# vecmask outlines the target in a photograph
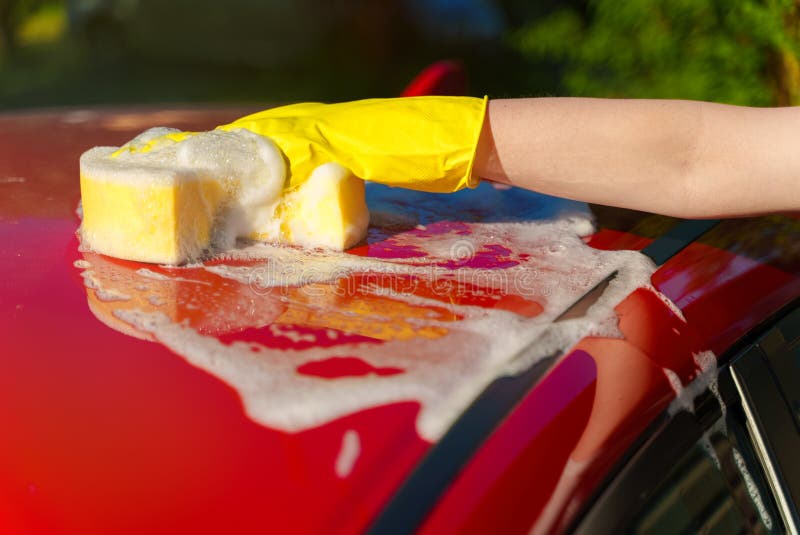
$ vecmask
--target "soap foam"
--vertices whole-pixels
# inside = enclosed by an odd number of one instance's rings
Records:
[[[369,258],[339,252],[254,243],[227,252],[202,265],[174,270],[168,275],[141,268],[123,288],[127,293],[150,284],[168,284],[172,281],[201,282],[197,276],[177,277],[174,272],[202,269],[250,292],[250,300],[262,307],[274,307],[274,312],[263,312],[253,324],[268,325],[288,299],[285,289],[293,286],[310,293],[322,285],[347,282],[358,295],[379,296],[419,308],[447,308],[452,314],[448,321],[436,313],[406,319],[408,323],[437,335],[375,342],[340,343],[331,347],[312,347],[305,349],[279,349],[252,342],[223,343],[189,324],[172,319],[155,304],[170,300],[169,292],[163,292],[153,301],[138,298],[136,305],[112,309],[114,317],[156,339],[193,364],[217,376],[238,390],[249,417],[269,427],[298,432],[371,407],[408,400],[420,402],[417,430],[425,438],[435,442],[483,388],[500,375],[517,373],[543,357],[565,352],[586,334],[620,337],[613,307],[636,288],[647,287],[654,267],[646,257],[635,251],[601,251],[590,248],[580,239],[592,222],[583,216],[553,220],[521,223],[472,223],[440,235],[413,230],[391,237],[396,245],[417,248],[423,255],[415,258]],[[308,362],[318,361],[351,354],[376,367],[391,367],[405,371],[395,375],[326,379],[297,373],[297,368]],[[445,300],[470,284],[487,292],[493,290],[534,300],[544,307],[541,313],[530,318],[505,310]],[[614,270],[619,273],[585,317],[554,323],[553,319]],[[502,269],[485,269],[478,260],[497,244],[507,245]],[[416,294],[393,285],[403,278],[443,289],[439,294]],[[475,258],[453,263],[451,247],[455,240],[468,241]],[[280,336],[299,339],[303,334],[282,326]],[[196,305],[190,300],[182,305],[190,309],[215,298],[205,294]],[[320,304],[317,314],[325,316],[328,305]],[[373,310],[375,321],[384,321],[379,310]]]
[[[166,186],[180,189],[182,184],[195,181],[211,181],[219,184],[223,193],[222,206],[211,205],[203,194],[195,203],[205,203],[205,216],[212,224],[211,249],[220,250],[233,246],[237,237],[248,236],[257,232],[278,236],[278,224],[274,214],[280,200],[286,177],[286,167],[280,152],[270,139],[243,129],[190,133],[168,128],[158,127],[146,131],[121,147],[96,147],[84,153],[80,159],[82,180],[104,183],[113,183],[146,190],[155,186]],[[208,248],[208,243],[185,243],[181,241],[179,258],[195,258]],[[81,231],[86,245],[103,242],[104,229],[90,231],[83,227]],[[182,240],[195,234],[179,232]]]
[[[80,232],[85,246],[121,258],[159,263],[178,264],[196,260],[234,247],[238,237],[342,250],[362,240],[369,224],[369,212],[364,200],[364,183],[335,161],[317,167],[298,188],[286,189],[287,168],[282,153],[269,138],[244,129],[186,132],[160,127],[147,130],[121,147],[96,147],[84,153],[80,160],[83,202],[95,216],[85,218]],[[124,206],[130,213],[121,221],[108,207]],[[162,233],[175,233],[175,242],[159,239]]]
[[[156,339],[189,362],[225,381],[239,393],[248,416],[268,427],[293,432],[316,427],[343,416],[380,405],[411,400],[421,404],[416,424],[420,436],[435,442],[484,387],[501,375],[518,373],[544,357],[565,353],[585,335],[621,338],[613,307],[638,287],[660,294],[649,284],[655,265],[638,251],[604,251],[591,248],[581,239],[594,229],[586,206],[520,191],[505,192],[483,187],[450,197],[406,192],[399,196],[389,188],[378,187],[370,200],[382,208],[377,222],[393,228],[376,257],[266,243],[243,242],[205,262],[161,272],[145,269],[134,270],[98,260],[75,267],[93,270],[93,278],[85,277],[86,285],[101,283],[133,297],[130,301],[105,303],[106,310],[94,312],[115,329],[123,324],[147,338]],[[374,367],[399,369],[404,373],[379,376],[374,374],[327,379],[297,372],[303,364],[351,355]],[[368,324],[411,329],[402,337],[390,332],[385,340],[351,341],[330,318],[348,315]],[[253,342],[222,343],[216,334],[269,326],[270,333],[297,345],[290,350]],[[617,274],[584,317],[554,322],[557,317],[589,290],[613,272]],[[511,296],[541,305],[541,312],[526,315],[491,306],[491,300]],[[276,322],[289,309],[302,312],[299,322],[314,321],[316,335]],[[463,212],[476,220],[451,223],[438,213]],[[467,294],[485,299],[485,307],[460,298]],[[507,200],[514,203],[513,210],[496,210]],[[418,312],[398,319],[396,309]],[[336,342],[332,345],[310,339],[324,337]],[[466,208],[455,200],[468,196]],[[683,389],[677,376],[676,390]]]
[[[693,354],[693,358],[700,372],[688,385],[683,385],[681,379],[674,371],[664,368],[663,370],[671,385],[676,396],[668,408],[668,415],[673,416],[683,409],[693,414],[695,409],[695,399],[708,388],[716,398],[720,405],[721,411],[725,414],[726,406],[719,392],[717,383],[718,375],[716,354],[708,350]]]
[[[361,452],[361,444],[359,435],[357,431],[350,429],[345,432],[342,438],[342,442],[340,451],[335,461],[334,470],[337,476],[342,479],[346,478],[350,475]]]
[[[127,301],[131,299],[131,296],[116,288],[109,288],[104,285],[103,279],[97,276],[90,263],[83,260],[76,260],[73,265],[83,270],[80,275],[83,278],[85,287],[94,291],[95,296],[101,301],[105,302],[120,301]]]
[[[173,281],[186,282],[205,285],[210,285],[210,283],[206,281],[192,279],[176,276],[169,276],[155,272],[147,268],[141,268],[135,271],[136,273],[144,277],[151,279],[163,281]]]
[[[303,350],[271,348],[260,344],[235,342],[227,346],[212,336],[204,336],[190,327],[173,322],[158,312],[145,313],[134,310],[116,310],[115,316],[149,334],[193,364],[212,373],[234,387],[241,394],[248,416],[267,426],[292,432],[315,427],[346,415],[368,408],[401,401],[418,401],[422,406],[417,429],[423,437],[433,440],[439,437],[479,389],[497,375],[496,365],[523,342],[516,336],[523,334],[520,323],[511,313],[499,314],[509,323],[517,324],[509,336],[497,337],[497,318],[492,322],[493,329],[479,321],[446,337],[435,340],[417,339],[386,342],[382,344],[367,343],[341,344],[330,348],[314,347]],[[296,369],[306,363],[348,354],[357,355],[372,366],[404,369],[406,373],[376,378],[347,377],[331,380],[298,374]]]
[[[759,514],[763,524],[766,529],[771,531],[773,528],[773,520],[767,509],[761,496],[760,491],[753,478],[741,453],[734,447],[732,452],[737,468],[743,479],[748,493]]]
[[[436,282],[433,293],[442,296],[457,294],[461,285],[469,284],[529,297],[544,305],[544,311],[536,319],[524,321],[517,339],[527,345],[537,338],[536,349],[527,351],[505,367],[506,374],[522,371],[538,359],[562,350],[587,335],[621,338],[613,308],[635,288],[644,287],[654,291],[648,282],[654,266],[648,258],[635,251],[599,251],[586,246],[579,236],[585,232],[588,219],[572,217],[554,222],[532,223],[486,223],[470,225],[468,238],[461,238],[477,253],[496,243],[513,243],[521,251],[528,251],[530,256],[510,255],[517,264],[504,269],[487,269],[479,267],[442,268],[442,263],[450,258],[454,236],[450,234],[429,236],[406,233],[395,236],[396,245],[419,248],[425,254],[418,258],[366,258],[330,251],[307,251],[267,244],[256,244],[225,254],[228,259],[264,261],[256,267],[215,265],[204,268],[218,275],[249,285],[262,295],[286,287],[345,279],[356,273],[406,275]],[[583,317],[552,323],[555,318],[581,296],[614,271],[618,272],[600,298]],[[358,289],[369,294],[395,296],[410,304],[421,306],[443,306],[442,302],[430,297],[403,292],[403,288],[370,283],[368,276]],[[503,328],[488,320],[487,315],[501,316],[502,312],[494,310],[489,312],[483,307],[458,304],[452,301],[443,304],[455,315],[467,318],[483,318],[489,327],[481,332],[482,336],[492,336],[495,328]],[[515,320],[504,317],[505,329],[511,329]],[[394,283],[402,285],[408,282],[393,278]],[[438,326],[446,324],[428,321]],[[512,350],[519,353],[522,346]]]
[[[225,234],[229,246],[233,244],[236,236],[247,236],[255,232],[263,232],[264,227],[275,219],[273,213],[283,188],[286,176],[286,170],[280,151],[270,139],[244,129],[228,131],[215,130],[194,135],[179,143],[175,152],[175,162],[179,168],[201,170],[202,174],[220,179],[233,184],[234,192],[225,224],[228,228]]]
[[[122,322],[114,318],[113,311],[124,309],[139,309],[162,312],[170,317],[171,321],[182,322],[191,319],[193,328],[205,333],[223,333],[242,327],[260,327],[271,324],[281,312],[282,307],[274,298],[266,297],[254,301],[253,294],[247,288],[225,281],[211,288],[212,277],[200,269],[197,276],[180,277],[171,273],[165,275],[145,268],[138,269],[125,265],[120,265],[100,255],[88,251],[82,260],[77,261],[76,266],[83,270],[82,274],[93,313],[102,321],[117,329]],[[113,291],[127,296],[127,300],[110,302],[102,298],[104,292]],[[234,315],[243,316],[236,322]]]
[[[705,453],[713,463],[718,471],[722,471],[722,465],[714,443],[714,435],[719,435],[721,434],[727,436],[727,427],[723,417],[714,422],[714,424],[704,432],[698,442]]]

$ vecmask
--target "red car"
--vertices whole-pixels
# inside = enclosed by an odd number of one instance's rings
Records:
[[[490,185],[448,196],[367,186],[372,222],[366,242],[340,255],[251,244],[224,258],[176,268],[123,261],[80,250],[78,240],[79,154],[93,145],[120,144],[152,125],[204,130],[251,111],[231,108],[140,109],[9,112],[0,117],[0,286],[0,533],[17,534],[157,533],[579,533],[797,532],[800,520],[800,218],[788,214],[726,221],[689,221],[565,201]]]

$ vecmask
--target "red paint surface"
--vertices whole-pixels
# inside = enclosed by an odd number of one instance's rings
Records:
[[[81,257],[76,242],[77,156],[91,145],[121,143],[153,123],[200,130],[237,116],[248,110],[96,113],[89,122],[76,122],[81,116],[58,113],[0,117],[0,179],[23,177],[0,183],[0,490],[0,533],[229,533],[233,532],[352,533],[363,530],[431,446],[417,435],[415,421],[419,406],[411,401],[362,411],[304,432],[290,434],[264,427],[247,418],[236,393],[217,379],[193,367],[158,343],[136,339],[103,324],[87,307],[87,294],[73,261]],[[770,236],[775,245],[754,253],[695,244],[667,263],[653,276],[653,284],[676,302],[689,322],[685,324],[648,290],[638,290],[616,308],[625,340],[584,339],[544,378],[480,450],[426,522],[424,533],[525,533],[545,510],[552,530],[567,524],[578,510],[564,505],[583,502],[633,440],[673,397],[660,367],[672,367],[685,382],[698,373],[691,354],[706,347],[719,352],[800,292],[796,256],[786,260],[780,234]],[[453,321],[445,305],[450,302],[500,308],[532,317],[541,312],[540,304],[520,296],[488,293],[456,281],[447,290],[397,276],[377,283],[413,285],[411,292],[443,303],[426,311]],[[248,341],[301,349],[312,342],[286,338],[231,312],[223,323],[200,312],[180,308],[175,316],[227,344]],[[316,363],[304,371],[327,377],[393,373],[397,370],[365,367],[343,354],[340,361]],[[326,325],[292,322],[299,312],[287,310],[286,323],[297,332],[317,335],[316,345],[358,340],[375,344],[368,327],[325,343]],[[350,476],[340,479],[333,470],[345,431],[358,432],[362,451]],[[651,240],[603,228],[588,242],[605,249],[643,247]],[[517,261],[498,245],[474,256],[489,267]],[[402,309],[396,300],[375,300],[368,303],[395,316],[397,323],[416,311]],[[399,256],[390,239],[366,246],[361,254]],[[230,287],[214,281],[225,307],[233,311],[241,296]],[[326,297],[345,309],[355,294],[334,292]],[[459,222],[430,225],[424,232],[458,232]],[[139,265],[101,258],[121,275]]]
[[[531,523],[548,499],[559,478],[562,468],[586,425],[591,411],[597,376],[597,371],[593,359],[583,351],[578,351],[565,358],[558,367],[544,379],[532,393],[525,398],[499,431],[483,446],[424,525],[421,534],[470,533],[505,533]],[[520,478],[522,473],[529,474],[527,478]]]
[[[0,118],[0,177],[25,177],[25,182],[0,184],[0,341],[0,533],[26,534],[291,532],[296,533],[352,533],[361,530],[429,446],[415,433],[417,403],[400,403],[359,412],[305,432],[290,434],[263,427],[246,417],[237,394],[217,379],[193,367],[161,345],[122,334],[100,322],[87,307],[87,294],[73,262],[81,257],[74,234],[78,224],[74,211],[78,198],[78,154],[91,145],[121,142],[147,126],[148,114],[106,113],[87,124],[69,125],[61,114]],[[362,451],[349,478],[339,479],[333,469],[346,430],[357,430]],[[207,127],[244,113],[240,109],[220,112],[173,114],[174,125],[186,128]],[[265,329],[235,330],[222,337],[230,343],[235,340],[276,341]],[[185,319],[203,329],[203,316],[184,309]],[[140,265],[105,259],[122,272]],[[125,119],[134,122],[130,129],[117,131],[110,127]],[[338,338],[339,343],[365,338],[351,335]]]
[[[750,329],[790,300],[800,294],[800,279],[796,248],[800,242],[800,233],[785,237],[786,247],[794,250],[794,258],[788,266],[775,267],[768,262],[769,257],[755,258],[717,249],[701,243],[694,243],[676,257],[667,262],[653,277],[653,284],[682,310],[688,322],[696,328],[699,335],[709,348],[718,353],[722,352]],[[789,252],[776,247],[771,253],[778,257]]]
[[[373,374],[380,376],[394,375],[403,373],[403,369],[394,367],[375,367],[357,357],[333,357],[323,360],[309,362],[297,367],[297,372],[301,374],[306,375],[328,378],[334,378],[358,376]]]
[[[619,250],[624,249],[641,250],[652,242],[652,239],[639,236],[615,230],[607,229],[598,229],[598,232],[589,237],[587,244],[597,249],[606,250]]]
[[[797,224],[785,224],[781,230],[769,229],[756,251],[732,240],[740,254],[696,242],[662,266],[652,277],[653,285],[677,304],[687,321],[676,316],[654,293],[644,289],[637,290],[616,307],[624,340],[583,339],[569,356],[565,357],[525,399],[478,452],[428,518],[421,532],[426,534],[467,533],[527,533],[535,524],[537,533],[557,533],[566,528],[624,452],[655,417],[667,408],[674,395],[661,369],[671,368],[686,385],[700,372],[692,354],[708,348],[721,355],[734,342],[800,294],[800,256],[797,249],[800,238]],[[607,229],[601,229],[587,243],[601,249],[643,248],[653,240]],[[556,395],[540,398],[552,382],[568,374],[571,382],[561,388],[577,388],[583,376],[592,375],[592,395],[571,393],[572,407],[561,408]],[[553,404],[559,408],[548,429],[537,424],[542,415],[551,414]],[[754,229],[765,224],[760,220],[752,219]]]

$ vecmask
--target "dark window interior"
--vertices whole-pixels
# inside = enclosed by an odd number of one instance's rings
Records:
[[[717,377],[718,398],[707,390],[695,399],[695,413],[682,411],[670,418],[665,414],[631,453],[585,513],[573,526],[575,533],[695,534],[785,533],[797,523],[793,497],[800,473],[797,469],[800,450],[800,309],[795,302],[768,328],[753,336],[726,360]],[[770,459],[772,475],[766,478],[765,456]],[[779,508],[775,492],[784,500]]]
[[[656,489],[652,497],[642,508],[632,523],[631,531],[642,534],[665,535],[699,533],[713,534],[762,533],[778,533],[778,520],[768,491],[760,477],[754,477],[752,469],[729,437],[722,433],[715,433],[696,442],[677,462]]]

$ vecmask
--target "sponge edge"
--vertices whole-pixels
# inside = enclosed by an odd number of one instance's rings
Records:
[[[116,164],[109,157],[117,147],[98,147],[87,152],[81,158],[81,191],[83,219],[80,231],[82,243],[91,249],[118,258],[156,263],[177,264],[200,256],[210,243],[216,215],[230,195],[220,181],[188,172],[155,167],[148,169],[149,176],[143,176],[144,169]]]
[[[366,204],[364,182],[353,176],[347,169],[336,163],[328,163],[317,167],[308,179],[296,189],[286,194],[279,209],[281,224],[281,235],[278,240],[310,247],[323,247],[339,250],[345,249],[360,241],[366,234],[369,221],[369,212]],[[255,237],[270,240],[269,236],[255,236]]]
[[[364,183],[335,162],[320,166],[297,188],[284,192],[286,168],[280,151],[268,138],[245,130],[192,133],[160,128],[147,131],[122,147],[96,147],[84,153],[80,158],[83,217],[80,234],[83,247],[118,258],[164,264],[178,264],[199,259],[212,252],[231,247],[238,237],[342,250],[360,241],[366,235],[369,214],[364,197]]]

